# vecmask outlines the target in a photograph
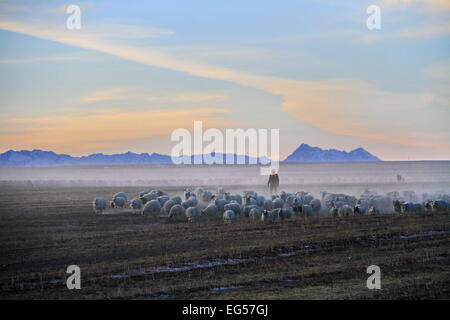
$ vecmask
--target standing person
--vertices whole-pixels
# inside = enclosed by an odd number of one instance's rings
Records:
[[[277,193],[277,189],[279,185],[279,177],[275,169],[272,169],[270,176],[269,175],[268,185],[270,192],[271,196],[272,195]]]

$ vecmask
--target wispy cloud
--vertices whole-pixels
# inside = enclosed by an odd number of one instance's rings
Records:
[[[424,8],[432,10],[450,10],[450,2],[447,0],[382,0],[381,5],[385,6],[400,7],[406,7],[415,6],[419,8]]]
[[[198,93],[179,93],[181,94],[176,94],[171,100],[171,101],[176,102],[208,102],[221,101],[225,99],[225,96],[221,94]]]
[[[143,39],[172,36],[174,33],[173,31],[161,28],[155,28],[136,26],[121,24],[94,24],[96,25],[87,26],[85,27],[90,36],[102,39],[112,39],[116,41],[122,40]]]
[[[93,92],[81,98],[81,102],[85,103],[100,102],[105,101],[120,100],[125,98],[125,89],[121,88],[111,88],[107,89]]]
[[[28,117],[5,119],[0,119],[0,125],[4,130],[0,134],[0,138],[3,142],[1,148],[12,149],[31,149],[38,148],[49,149],[59,152],[70,152],[81,153],[97,151],[120,146],[127,146],[129,150],[134,148],[137,142],[145,141],[153,137],[170,134],[173,128],[186,128],[191,127],[194,120],[202,119],[205,127],[224,128],[228,126],[241,126],[242,122],[224,118],[228,111],[222,109],[204,108],[193,108],[195,109],[171,110],[160,109],[156,110],[133,112],[128,111],[118,112],[112,112],[108,110],[99,110],[85,114],[75,113],[57,113],[41,117]]]
[[[48,56],[46,57],[22,58],[10,59],[0,59],[0,64],[13,64],[32,63],[53,62],[64,61],[77,60],[84,59],[78,56]]]
[[[31,24],[13,20],[1,19],[0,28],[70,45],[102,52],[140,63],[164,68],[207,78],[231,81],[236,84],[260,89],[283,98],[282,110],[302,120],[331,133],[356,137],[364,141],[409,146],[413,144],[426,144],[430,138],[436,139],[428,146],[450,148],[446,133],[429,133],[426,127],[420,126],[418,122],[433,98],[428,93],[393,93],[377,88],[362,81],[344,79],[307,81],[255,75],[231,69],[174,57],[151,48],[144,48],[113,41],[109,36],[102,36],[98,33],[82,30],[74,32],[42,24]],[[88,97],[86,101],[99,101],[116,97],[119,92],[104,92]],[[406,125],[400,127],[398,119],[402,119]],[[122,38],[123,34],[116,36]]]
[[[450,23],[446,23],[442,24],[426,25],[412,27],[402,31],[398,34],[402,37],[411,38],[423,39],[427,39],[446,36],[450,35]]]

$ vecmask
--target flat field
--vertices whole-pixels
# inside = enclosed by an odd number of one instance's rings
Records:
[[[450,212],[405,215],[393,214],[343,218],[323,217],[299,218],[269,223],[241,221],[228,225],[219,220],[190,223],[172,223],[163,218],[158,219],[129,214],[93,215],[91,203],[95,196],[109,197],[118,191],[118,187],[67,187],[53,188],[43,187],[23,188],[1,187],[0,195],[0,299],[242,299],[450,299]],[[66,267],[74,264],[81,268],[81,290],[68,290],[66,286]],[[374,264],[381,268],[381,290],[368,290],[366,284],[367,277],[366,268]],[[134,195],[142,189],[137,187],[121,188]],[[170,194],[181,193],[182,188],[168,187]]]

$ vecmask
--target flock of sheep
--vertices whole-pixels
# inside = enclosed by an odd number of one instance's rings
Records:
[[[267,198],[254,191],[244,191],[243,195],[226,192],[223,188],[218,188],[216,193],[199,188],[194,191],[188,188],[184,193],[184,200],[179,196],[170,197],[168,192],[160,190],[143,191],[136,197],[128,201],[128,194],[124,192],[115,193],[109,203],[110,208],[125,208],[129,206],[134,212],[155,217],[163,215],[174,221],[188,221],[193,222],[202,217],[221,218],[226,222],[230,222],[239,218],[264,221],[288,219],[298,216],[308,217],[309,216],[330,214],[338,217],[371,214],[394,213],[392,212],[407,213],[429,210],[433,211],[450,210],[450,195],[422,195],[422,202],[419,202],[419,197],[413,191],[391,192],[384,195],[380,195],[373,191],[367,190],[358,198],[350,195],[324,192],[321,193],[321,200],[316,198],[310,193],[301,191],[294,193],[282,192]],[[94,212],[100,213],[108,208],[108,202],[105,198],[95,198],[93,204]]]

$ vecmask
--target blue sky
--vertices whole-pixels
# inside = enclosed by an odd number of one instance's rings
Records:
[[[205,127],[228,128],[280,128],[281,156],[287,155],[302,142],[326,148],[353,149],[362,146],[385,160],[426,159],[450,159],[450,130],[448,124],[450,112],[450,3],[440,0],[316,1],[76,1],[1,1],[0,8],[0,152],[12,149],[42,149],[79,155],[97,152],[109,153],[129,151],[171,153],[170,133],[177,128],[192,128],[193,120],[203,120]],[[71,3],[81,6],[81,30],[66,29],[66,9]],[[381,30],[368,30],[366,9],[371,3],[381,7]]]

